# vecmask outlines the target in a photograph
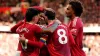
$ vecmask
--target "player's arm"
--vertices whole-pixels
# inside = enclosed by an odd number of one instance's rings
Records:
[[[79,45],[81,49],[83,46],[82,46],[83,34],[83,27],[80,27],[78,31],[77,38],[81,38],[80,39],[78,43],[78,47]]]
[[[44,41],[43,43],[42,39],[44,40],[44,39],[39,37],[42,37],[43,36],[42,31],[42,30],[38,25],[34,27],[36,28],[34,34],[35,32],[36,37],[39,38],[41,39],[39,40],[41,41],[34,41],[26,39],[25,38],[25,43],[26,43],[32,46],[42,48],[44,45]]]
[[[25,20],[23,20],[19,22],[10,29],[11,32],[16,33],[16,29],[25,22],[23,21]]]
[[[73,36],[68,28],[68,34],[69,44],[70,46],[74,46],[75,44],[75,42]]]
[[[29,39],[26,43],[35,47],[42,48],[44,45],[44,43],[40,41],[38,42],[34,42],[30,40]]]
[[[40,35],[42,35],[40,36],[41,37],[40,40],[41,42],[43,42],[44,44],[46,44],[46,41],[48,39],[48,35],[54,32],[59,24],[61,24],[61,22],[59,20],[55,20],[54,24],[48,27],[42,27],[41,29],[42,29],[42,31],[41,30],[37,30],[38,33],[40,32]],[[46,35],[44,36],[44,35]],[[38,28],[37,28],[38,29]],[[41,32],[40,31],[41,31]]]
[[[58,20],[55,20],[53,25],[50,26],[45,28],[42,28],[43,32],[49,32],[53,33],[56,29],[59,24],[60,24],[62,23]]]
[[[28,39],[25,39],[25,37],[20,37],[19,40],[22,45],[23,48],[27,49],[27,45],[30,45],[35,47],[42,48],[44,45],[44,43],[40,41],[41,42],[37,41],[33,41]]]
[[[25,39],[25,43],[26,43],[32,46],[36,47],[41,48],[45,45],[46,45],[46,41],[48,37],[49,36],[42,36],[40,39],[40,41],[37,41],[33,42],[35,41]]]

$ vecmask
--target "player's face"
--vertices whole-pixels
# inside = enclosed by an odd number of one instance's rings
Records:
[[[65,8],[65,12],[67,17],[71,17],[74,13],[74,12],[71,5],[69,3]]]
[[[41,12],[40,17],[38,22],[41,24],[46,24],[48,20],[44,13],[42,13]]]

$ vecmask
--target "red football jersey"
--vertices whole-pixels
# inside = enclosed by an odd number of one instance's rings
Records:
[[[26,20],[21,20],[23,21],[20,21],[15,25],[11,28],[11,32],[16,33],[16,29],[23,24],[24,24],[24,21]]]
[[[76,44],[75,46],[71,46],[71,50],[72,56],[85,56],[85,54],[83,50],[82,49],[83,46],[82,46],[83,32],[83,24],[80,18],[79,17],[75,17],[74,19],[69,22],[69,26],[68,26],[73,36],[75,37],[74,40]]]
[[[41,42],[39,42],[40,37],[39,39],[39,32],[40,34],[42,30],[38,25],[34,24],[24,23],[24,24],[18,27],[16,32],[21,36],[23,35],[27,40],[28,38],[27,49],[23,49],[23,47],[19,41],[18,48],[18,50],[21,51],[21,55],[19,56],[38,56],[40,51],[40,49],[43,45],[43,43]]]
[[[47,41],[48,41],[47,44],[48,50],[50,54],[50,56],[71,56],[69,43],[68,43],[69,41],[71,45],[75,45],[74,39],[73,38],[68,29],[65,28],[68,28],[64,25],[62,24],[58,26],[54,32],[50,34]]]
[[[40,50],[40,52],[39,56],[50,56],[50,55],[48,51],[47,46],[43,46]]]

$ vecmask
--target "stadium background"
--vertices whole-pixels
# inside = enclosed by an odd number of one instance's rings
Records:
[[[53,8],[56,12],[56,17],[63,22],[67,22],[67,20],[62,19],[67,17],[65,17],[64,9],[66,4],[68,0],[0,0],[0,56],[14,56],[16,52],[18,41],[18,35],[14,33],[10,33],[10,31],[9,31],[12,26],[16,24],[16,23],[24,18],[25,12],[27,8],[32,6],[39,5],[43,7],[48,7]],[[86,53],[87,56],[100,56],[100,0],[80,0],[78,1],[82,2],[84,9],[84,11],[81,17],[84,24],[84,35],[83,44],[84,48],[83,49]]]

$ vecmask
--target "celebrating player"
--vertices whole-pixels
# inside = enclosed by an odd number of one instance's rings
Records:
[[[80,17],[83,11],[83,8],[80,2],[76,1],[71,1],[67,4],[66,9],[66,14],[69,19],[69,21],[68,26],[74,38],[76,45],[77,46],[72,47],[71,45],[71,52],[72,54],[70,55],[75,56],[85,56],[85,54],[82,49],[83,46],[82,46],[83,32],[83,24]]]
[[[40,11],[35,8],[28,8],[25,16],[26,18],[26,22],[22,23],[20,23],[17,27],[16,25],[15,30],[17,28],[16,32],[19,34],[20,38],[19,37],[18,51],[22,51],[21,52],[20,56],[39,56],[40,49],[44,44],[42,42],[38,42],[40,41],[40,36],[38,36],[39,32],[40,34],[42,30],[36,23],[37,23],[40,12]]]
[[[67,27],[65,25],[61,24],[57,26],[57,27],[52,33],[48,34],[47,45],[48,50],[50,54],[50,56],[71,56],[69,43],[69,41],[71,45],[75,45],[74,39],[73,38],[71,34],[67,28],[66,30]],[[45,14],[47,16],[48,20],[48,27],[52,26],[53,25],[55,20],[54,21],[55,17],[55,13],[53,9],[47,8]]]

